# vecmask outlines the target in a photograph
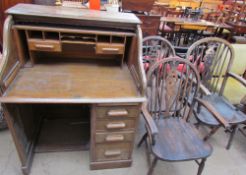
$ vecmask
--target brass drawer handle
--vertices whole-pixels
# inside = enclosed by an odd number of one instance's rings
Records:
[[[104,152],[104,155],[107,157],[117,156],[121,155],[121,151],[119,150],[108,150]]]
[[[122,129],[126,127],[126,124],[124,122],[121,122],[117,123],[108,123],[106,126],[107,129]]]
[[[102,48],[102,51],[105,52],[119,52],[119,48]]]
[[[49,45],[39,44],[35,44],[35,47],[38,49],[46,49],[50,50],[54,49],[54,45]]]
[[[107,115],[111,117],[118,116],[127,116],[128,115],[128,111],[125,109],[118,109],[114,110],[109,110],[107,113]]]
[[[109,142],[122,141],[124,140],[124,136],[119,134],[120,135],[108,135],[105,139],[105,141]]]

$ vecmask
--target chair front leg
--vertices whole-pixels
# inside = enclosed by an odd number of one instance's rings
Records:
[[[147,135],[147,131],[142,137],[139,142],[137,146],[139,148],[146,139],[148,134]]]
[[[146,157],[148,165],[149,166],[151,166],[151,152],[152,154],[151,150],[150,146],[151,147],[148,137],[145,139],[145,143],[146,149],[145,148],[146,152]]]
[[[158,160],[158,159],[155,155],[154,158],[152,162],[147,175],[152,175],[154,168],[155,167]]]
[[[199,129],[201,123],[198,121],[199,122],[195,123],[194,124],[197,130],[198,129]]]
[[[226,147],[227,150],[229,150],[231,146],[234,136],[238,128],[238,125],[236,125],[232,126],[231,130],[232,129],[228,143]]]
[[[199,166],[197,175],[201,175],[205,165],[206,158],[204,158],[204,160],[203,158],[199,164]]]

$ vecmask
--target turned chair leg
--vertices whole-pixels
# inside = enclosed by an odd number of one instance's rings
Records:
[[[200,122],[198,122],[194,124],[197,130],[198,128],[199,130],[200,124]]]
[[[215,127],[213,127],[208,135],[205,136],[203,140],[205,141],[209,139],[219,128],[219,126]]]
[[[236,125],[231,127],[233,128],[232,129],[228,143],[226,147],[227,150],[229,150],[231,146],[234,136],[238,128],[238,126]]]
[[[149,145],[149,141],[146,137],[145,142],[146,150],[145,148],[146,152],[146,157],[148,165],[149,166],[151,166],[151,151]]]
[[[152,175],[154,168],[155,167],[158,160],[159,159],[155,156],[153,161],[150,167],[147,175]]]
[[[203,158],[199,164],[199,166],[197,175],[201,175],[205,165],[206,158],[204,158],[204,160]]]
[[[139,142],[137,146],[139,148],[146,139],[147,137],[147,131],[142,137]]]

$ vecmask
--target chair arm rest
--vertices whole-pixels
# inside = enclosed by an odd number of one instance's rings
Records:
[[[142,113],[145,120],[148,128],[151,133],[151,135],[155,135],[158,134],[158,129],[150,113],[148,112],[147,107],[147,103],[143,103],[142,108]]]
[[[203,94],[207,95],[211,95],[211,93],[201,82],[200,87],[200,88]]]
[[[246,80],[242,77],[232,72],[228,72],[228,75],[233,78],[240,82],[242,84],[246,87]]]
[[[146,127],[147,131],[150,141],[151,144],[154,145],[155,145],[155,137],[158,133],[158,129],[150,113],[148,112],[147,107],[147,103],[144,103],[142,107],[142,113],[144,118],[146,122]]]
[[[228,122],[224,119],[224,117],[219,114],[214,108],[211,104],[204,100],[197,98],[195,98],[197,102],[205,108],[214,116],[216,120],[220,122],[225,128],[229,128],[230,126]]]

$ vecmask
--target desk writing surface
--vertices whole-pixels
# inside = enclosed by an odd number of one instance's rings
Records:
[[[90,62],[77,63],[59,63],[55,62],[52,64],[37,64],[30,68],[22,68],[13,82],[4,94],[0,101],[5,102],[30,102],[34,103],[51,102],[74,102],[72,101],[81,102],[86,102],[86,98],[90,103],[90,100],[97,99],[137,98],[139,95],[133,79],[127,66],[120,67],[119,65],[112,65],[108,62],[95,64]]]

